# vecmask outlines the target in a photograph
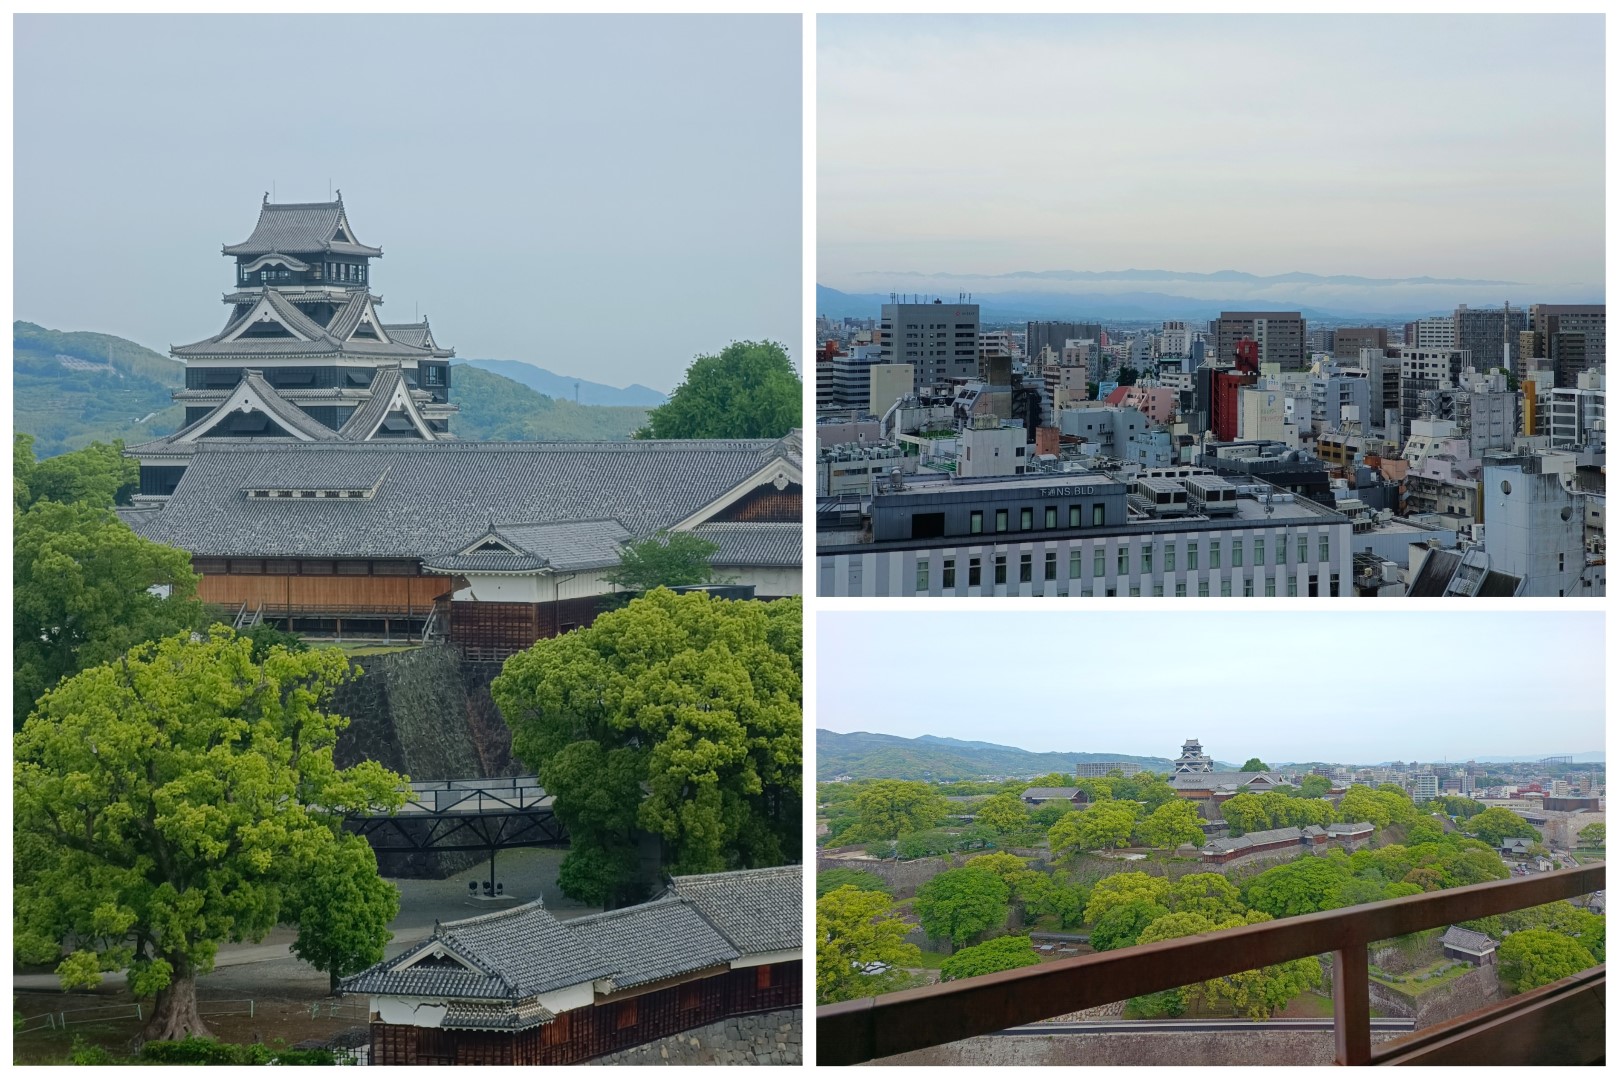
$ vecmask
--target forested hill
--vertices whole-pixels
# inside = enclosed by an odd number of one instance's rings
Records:
[[[173,432],[183,419],[184,409],[171,400],[171,393],[183,384],[184,365],[123,338],[101,333],[56,331],[18,320],[14,324],[14,431],[35,435],[34,454],[43,459],[99,441],[143,442]]]
[[[42,460],[98,441],[136,444],[171,433],[182,424],[185,408],[172,402],[171,393],[183,385],[184,365],[124,338],[100,333],[52,330],[20,320],[14,324],[14,431],[35,435],[34,453]],[[507,378],[457,363],[452,379],[452,398],[463,410],[451,422],[452,434],[461,439],[537,440],[544,441],[625,439],[645,422],[646,408],[576,405],[571,401],[548,397]]]
[[[816,746],[817,776],[823,781],[843,774],[856,779],[881,778],[946,781],[1001,777],[1037,776],[1055,772],[1072,774],[1076,763],[1088,761],[1132,761],[1154,771],[1169,772],[1170,759],[1117,753],[1085,752],[1038,753],[996,744],[927,736],[910,739],[866,732],[838,733],[818,728]]]

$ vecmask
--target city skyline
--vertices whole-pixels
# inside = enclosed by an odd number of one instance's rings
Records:
[[[233,271],[218,251],[252,232],[263,192],[279,203],[325,201],[341,190],[358,238],[385,251],[373,280],[391,322],[430,316],[437,339],[457,347],[458,357],[525,360],[560,374],[671,391],[695,355],[717,353],[732,340],[769,339],[801,351],[801,41],[799,16],[490,17],[168,16],[78,18],[23,15],[16,20],[15,202],[15,315],[54,329],[111,332],[161,352],[219,330],[221,311],[197,298],[227,291]],[[364,46],[368,60],[319,75],[338,96],[326,112],[287,107],[258,84],[320,42]],[[88,268],[116,269],[117,287],[85,289]]]
[[[1601,16],[1312,16],[821,17],[818,24],[818,282],[848,292],[1029,290],[1107,292],[1149,290],[1209,300],[1400,312],[1546,298],[1566,302],[1601,300],[1604,279],[1603,52]],[[1121,271],[1132,266],[1180,272],[1484,280],[1484,285],[1213,281],[1006,279],[999,274]],[[1538,54],[1524,44],[1547,36],[1563,43],[1556,56]],[[1463,56],[1470,62],[1434,64],[1435,56]]]
[[[1039,752],[1125,753],[1173,758],[1186,738],[1199,738],[1212,758],[1238,763],[1254,755],[1268,762],[1464,761],[1486,757],[1537,757],[1604,751],[1603,619],[1601,613],[1491,612],[1464,616],[1438,612],[1291,612],[1147,613],[1112,610],[1093,614],[1028,612],[822,612],[818,628],[818,728],[989,742]],[[1479,642],[1503,642],[1517,665],[1480,668]],[[995,678],[974,657],[995,657]],[[1418,657],[1396,648],[1402,641],[1419,645]],[[947,661],[950,678],[929,677]],[[1399,696],[1381,699],[1380,686]]]

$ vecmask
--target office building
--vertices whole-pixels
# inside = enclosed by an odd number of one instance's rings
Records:
[[[1520,370],[1520,332],[1530,328],[1527,315],[1522,308],[1472,308],[1462,305],[1457,308],[1453,318],[1455,329],[1455,348],[1467,351],[1475,370],[1488,371],[1505,365],[1510,375],[1517,376]],[[1509,355],[1504,362],[1504,345]]]
[[[1219,318],[1210,323],[1210,331],[1215,340],[1216,362],[1231,363],[1236,354],[1237,343],[1246,338],[1259,344],[1259,361],[1261,365],[1274,364],[1284,371],[1304,369],[1307,360],[1305,322],[1298,312],[1222,312]]]
[[[1388,330],[1382,327],[1363,327],[1361,328],[1339,328],[1333,331],[1333,343],[1332,352],[1336,361],[1343,363],[1355,363],[1359,358],[1361,348],[1374,348],[1382,350],[1388,346]]]
[[[1050,348],[1054,354],[1061,355],[1068,339],[1089,339],[1099,342],[1103,337],[1103,329],[1100,323],[1056,321],[1033,321],[1026,324],[1025,353],[1030,358],[1039,356],[1043,348]]]

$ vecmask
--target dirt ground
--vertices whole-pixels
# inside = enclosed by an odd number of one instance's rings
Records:
[[[295,1044],[307,1040],[325,1040],[346,1029],[365,1026],[368,1003],[362,998],[330,997],[328,977],[287,952],[295,933],[280,927],[258,944],[222,945],[215,969],[198,980],[199,1009],[213,1034],[223,1041]],[[595,912],[564,898],[555,885],[557,868],[566,852],[543,849],[519,849],[498,854],[495,877],[505,885],[508,899],[494,902],[471,899],[467,883],[488,876],[487,862],[440,881],[392,879],[401,892],[401,912],[390,927],[395,936],[385,952],[391,957],[429,935],[435,922],[464,919],[542,897],[551,911],[564,920]],[[117,975],[96,991],[67,993],[51,988],[52,979],[14,976],[14,1011],[23,1018],[67,1012],[68,1025],[14,1035],[13,1061],[18,1064],[67,1063],[75,1035],[123,1056],[145,1021],[132,1015],[136,1004]],[[141,1002],[143,1017],[150,1017],[151,999]]]

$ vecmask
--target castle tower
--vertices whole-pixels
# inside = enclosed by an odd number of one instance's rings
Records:
[[[1188,739],[1183,744],[1180,757],[1173,763],[1173,773],[1178,774],[1183,773],[1214,772],[1214,764],[1211,758],[1204,754],[1202,746],[1197,739]]]

